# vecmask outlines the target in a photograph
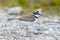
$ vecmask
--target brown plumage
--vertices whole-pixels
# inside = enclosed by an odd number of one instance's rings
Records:
[[[33,22],[35,20],[34,16],[31,15],[33,14],[29,14],[27,15],[21,16],[19,20],[22,21],[28,21]]]
[[[17,19],[21,21],[32,22],[37,22],[38,21],[38,17],[42,15],[41,12],[41,10],[36,10],[38,11],[33,12],[30,14],[25,15],[21,16],[19,18],[15,18],[11,20]],[[9,18],[8,20],[10,20]]]

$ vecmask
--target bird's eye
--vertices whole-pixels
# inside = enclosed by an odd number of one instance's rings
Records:
[[[39,12],[38,10],[37,13]]]

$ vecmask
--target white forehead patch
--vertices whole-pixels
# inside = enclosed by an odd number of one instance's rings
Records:
[[[41,10],[40,8],[35,11],[36,13],[38,10],[41,15],[42,13],[42,8]]]

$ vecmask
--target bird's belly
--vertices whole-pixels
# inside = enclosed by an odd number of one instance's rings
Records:
[[[38,18],[37,20],[36,18],[34,22],[38,22]]]

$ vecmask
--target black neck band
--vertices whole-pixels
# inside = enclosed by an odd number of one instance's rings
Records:
[[[33,16],[38,19],[38,16],[37,18],[34,14]]]

